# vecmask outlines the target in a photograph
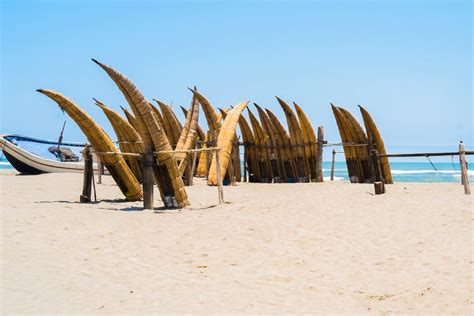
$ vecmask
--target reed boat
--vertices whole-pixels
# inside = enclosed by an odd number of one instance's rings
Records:
[[[23,136],[12,134],[4,134],[0,136],[0,147],[5,157],[16,170],[22,174],[29,175],[35,175],[45,173],[83,173],[84,165],[81,152],[87,144],[83,143],[61,142],[60,147],[64,154],[62,155],[55,154],[48,149],[58,148],[58,142]],[[93,168],[97,169],[96,164]]]
[[[162,200],[166,207],[183,207],[189,205],[188,197],[184,188],[184,184],[178,169],[177,163],[172,151],[172,147],[162,127],[157,120],[157,117],[153,109],[138,88],[124,75],[113,68],[93,59],[93,61],[103,69],[114,82],[122,93],[130,107],[136,119],[137,131],[143,142],[145,152],[162,152],[155,157],[153,166],[155,178]]]
[[[359,108],[363,118],[364,124],[366,128],[367,136],[369,143],[374,144],[375,149],[377,149],[380,154],[386,154],[386,150],[384,142],[380,132],[375,122],[371,116],[365,108],[360,105],[359,104]],[[386,184],[393,184],[393,180],[389,160],[387,157],[381,157],[380,159],[383,176],[384,180]]]
[[[239,125],[242,136],[242,139],[244,143],[245,148],[244,153],[244,158],[245,164],[247,167],[249,175],[249,182],[260,182],[260,175],[258,167],[258,160],[256,144],[254,134],[249,124],[243,114],[239,118]]]
[[[273,182],[279,183],[277,182],[287,181],[284,177],[284,170],[282,162],[282,152],[280,151],[281,147],[278,147],[277,144],[276,133],[273,125],[271,121],[263,109],[258,105],[255,102],[254,105],[256,107],[260,120],[263,132],[263,138],[266,140],[265,144],[269,149],[269,158],[271,169],[271,173]]]
[[[247,109],[251,125],[254,132],[254,140],[256,149],[255,152],[259,173],[259,182],[267,183],[271,183],[273,180],[273,175],[271,165],[271,160],[272,154],[267,144],[269,140],[266,136],[264,131],[260,123],[248,107]]]
[[[317,153],[317,138],[312,125],[310,121],[303,110],[297,103],[293,102],[293,104],[297,113],[299,121],[301,125],[302,134],[304,145],[305,155],[308,161],[311,177],[311,181],[317,182],[317,165],[316,161]]]
[[[117,184],[127,200],[132,201],[140,200],[142,197],[142,190],[140,185],[128,166],[122,156],[118,155],[119,151],[109,136],[95,121],[92,117],[70,99],[58,92],[52,90],[42,89],[37,89],[38,92],[46,96],[56,103],[59,107],[72,118],[87,138],[95,152],[100,155],[101,160],[108,171]],[[112,152],[112,155],[107,154]]]
[[[218,135],[217,142],[217,147],[221,148],[221,155],[220,170],[221,174],[225,174],[229,165],[232,159],[231,154],[232,152],[234,139],[236,135],[236,127],[238,123],[240,116],[245,108],[247,107],[248,101],[243,101],[228,111],[223,124],[222,124]],[[217,156],[213,155],[209,172],[208,179],[208,185],[217,185],[216,162],[216,157]]]
[[[303,139],[303,132],[299,121],[296,115],[289,105],[285,101],[280,98],[276,97],[278,101],[284,112],[286,118],[289,131],[291,149],[294,161],[295,168],[297,173],[299,182],[310,182],[310,174],[308,162],[307,158],[305,155],[305,143]]]

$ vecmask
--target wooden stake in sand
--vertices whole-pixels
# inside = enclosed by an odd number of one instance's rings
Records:
[[[153,167],[154,158],[152,153],[147,153],[142,156],[142,169],[143,191],[144,195],[143,200],[144,209],[154,209],[153,200],[153,188],[154,180],[153,176],[154,172]]]
[[[83,154],[84,162],[84,169],[83,186],[83,190],[81,195],[80,196],[80,202],[83,203],[89,203],[91,200],[91,190],[93,171],[93,161],[92,156],[89,145],[86,145],[82,153]]]
[[[466,195],[470,195],[471,194],[470,190],[469,177],[467,171],[467,167],[466,154],[463,142],[461,141],[459,145],[459,155],[461,171],[461,181],[464,186],[464,191]]]
[[[104,166],[101,159],[97,155],[97,159],[98,175],[98,179],[97,183],[100,184],[102,184],[102,176],[104,173]]]
[[[337,150],[333,149],[332,154],[331,170],[330,179],[332,181],[334,181],[334,177],[335,159],[336,151]]]
[[[218,192],[219,204],[223,204],[224,203],[223,188],[222,177],[221,172],[220,153],[220,148],[219,148],[215,150],[216,160],[216,176],[218,184]]]
[[[375,194],[377,195],[386,193],[384,181],[382,177],[381,165],[380,162],[378,150],[374,149],[370,151],[370,157],[374,170],[375,181],[374,182],[374,186]]]
[[[190,174],[188,177],[188,185],[191,186],[193,185],[193,178],[195,173],[197,161],[197,156],[198,152],[196,151],[193,153],[192,160],[192,165]],[[200,150],[199,149],[199,147],[197,143],[195,146],[195,150]]]
[[[317,149],[316,166],[316,182],[323,182],[323,172],[322,168],[323,156],[324,133],[324,129],[321,125],[320,127],[318,127]]]

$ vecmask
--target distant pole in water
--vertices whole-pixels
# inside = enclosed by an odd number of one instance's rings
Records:
[[[470,195],[471,194],[470,190],[469,177],[467,171],[467,169],[466,154],[463,142],[461,141],[459,145],[459,155],[461,171],[461,181],[464,186],[464,191],[466,195]]]
[[[331,172],[330,176],[330,180],[333,181],[334,181],[334,176],[335,160],[336,151],[337,150],[333,149],[332,154]]]
[[[61,146],[63,138],[63,133],[65,128],[66,122],[65,120],[63,124],[63,125],[58,141],[58,145],[57,147],[59,152],[60,145]]]

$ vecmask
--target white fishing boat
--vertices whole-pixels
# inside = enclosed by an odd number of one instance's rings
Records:
[[[11,134],[6,134],[0,135],[0,147],[5,157],[18,172],[31,175],[45,173],[76,173],[83,172],[84,166],[81,152],[84,148],[86,144],[82,143],[78,143],[51,141]],[[94,170],[98,167],[94,164]]]

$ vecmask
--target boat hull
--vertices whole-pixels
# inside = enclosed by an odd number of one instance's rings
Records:
[[[5,137],[11,137],[15,135],[2,135],[0,138],[0,147],[3,151],[5,157],[16,170],[22,174],[29,175],[35,175],[45,173],[82,173],[84,168],[83,162],[64,162],[48,159],[34,154],[14,144],[6,139]],[[70,146],[70,144],[65,144],[65,146]],[[42,142],[47,143],[47,140]]]

